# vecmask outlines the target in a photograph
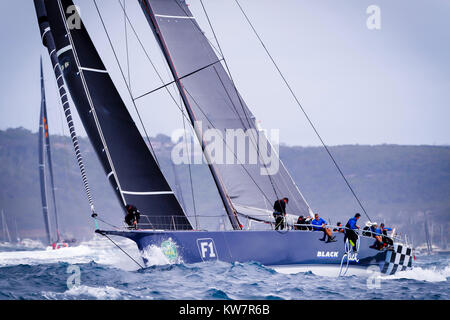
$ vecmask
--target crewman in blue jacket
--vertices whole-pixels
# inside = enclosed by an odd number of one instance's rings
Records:
[[[382,236],[383,243],[385,243],[389,245],[393,245],[393,242],[391,238],[389,237],[388,236],[387,231],[392,231],[392,228],[385,227],[384,223],[382,223],[380,224],[380,228],[381,230],[383,235]]]
[[[357,245],[358,235],[355,230],[361,229],[360,228],[357,224],[357,222],[361,215],[357,212],[354,217],[349,219],[345,227],[345,233],[344,242],[348,239],[349,242],[352,247],[354,252],[358,251],[357,250],[356,243]]]
[[[383,240],[382,236],[382,232],[381,228],[379,228],[377,223],[375,222],[374,221],[372,225],[374,229],[373,231],[374,233],[373,235],[376,240],[374,244],[371,246],[370,247],[375,249],[380,250],[385,246]]]
[[[314,218],[311,223],[313,226],[313,231],[323,231],[324,233],[324,235],[322,239],[320,239],[318,240],[325,241],[325,237],[328,236],[328,238],[326,242],[334,242],[336,241],[334,235],[333,237],[332,232],[330,228],[326,228],[327,223],[324,219],[320,218],[318,214],[316,213]]]

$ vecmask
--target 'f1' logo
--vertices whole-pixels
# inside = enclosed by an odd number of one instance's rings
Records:
[[[217,253],[213,239],[209,238],[204,238],[202,239],[197,239],[197,244],[200,255],[203,261],[210,260],[218,260]]]

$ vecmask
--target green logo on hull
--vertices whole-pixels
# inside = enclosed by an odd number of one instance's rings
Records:
[[[169,240],[163,241],[161,244],[161,249],[164,254],[169,260],[170,263],[174,263],[178,257],[177,248],[174,242],[170,239]]]

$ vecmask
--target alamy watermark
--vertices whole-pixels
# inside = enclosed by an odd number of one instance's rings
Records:
[[[381,28],[381,10],[379,6],[375,5],[370,5],[366,10],[366,14],[368,14],[369,15],[366,21],[366,25],[369,30],[380,30]]]
[[[81,14],[80,7],[76,5],[71,5],[67,7],[66,12],[66,13],[70,15],[67,17],[66,23],[69,30],[77,29],[81,29]]]
[[[69,290],[77,286],[80,286],[81,280],[81,271],[79,266],[75,265],[69,265],[66,271],[66,273],[70,273],[71,274],[66,281],[67,287]]]
[[[366,285],[368,289],[381,289],[381,280],[380,276],[381,274],[380,270],[378,266],[369,266],[366,270],[366,271],[369,275],[369,276],[366,281]]]
[[[279,147],[279,129],[272,129],[269,131],[250,128],[245,131],[241,128],[220,130],[215,128],[209,128],[204,131],[201,120],[194,123],[194,130],[201,143],[194,143],[194,137],[183,129],[178,129],[173,132],[171,136],[171,141],[175,144],[171,152],[171,159],[174,164],[200,164],[204,163],[211,164],[240,165],[260,165],[260,175],[272,175],[277,173],[279,169],[279,159],[278,155]],[[204,151],[204,157],[202,150],[202,144]]]

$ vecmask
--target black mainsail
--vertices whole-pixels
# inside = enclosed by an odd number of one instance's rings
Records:
[[[88,136],[112,186],[124,209],[129,203],[135,205],[141,212],[141,223],[166,229],[192,229],[191,225],[138,130],[111,79],[88,34],[73,2],[69,0],[34,0],[44,46],[48,44],[44,37],[51,35],[54,41],[56,53],[66,83]],[[51,56],[53,49],[48,47]]]
[[[218,187],[226,194],[226,198],[231,200],[233,208],[249,217],[256,216],[265,216],[264,220],[271,219],[271,208],[276,199],[288,196],[290,212],[297,215],[310,215],[311,210],[284,166],[276,155],[279,166],[277,171],[273,173],[261,157],[261,145],[265,145],[265,153],[274,155],[274,150],[263,133],[257,129],[254,116],[244,102],[211,45],[183,0],[140,0],[141,7],[160,45],[182,97],[184,104],[194,126],[200,121],[203,127],[196,131],[197,135],[204,130],[213,128],[220,130],[222,137],[226,137],[227,131],[231,129],[248,133],[244,162],[238,160],[233,164],[221,163],[212,165],[212,173],[219,182]],[[226,146],[232,153],[236,155],[238,146],[233,144]],[[251,153],[258,155],[258,160],[255,164],[249,161]],[[200,143],[204,143],[203,138],[199,136]]]

